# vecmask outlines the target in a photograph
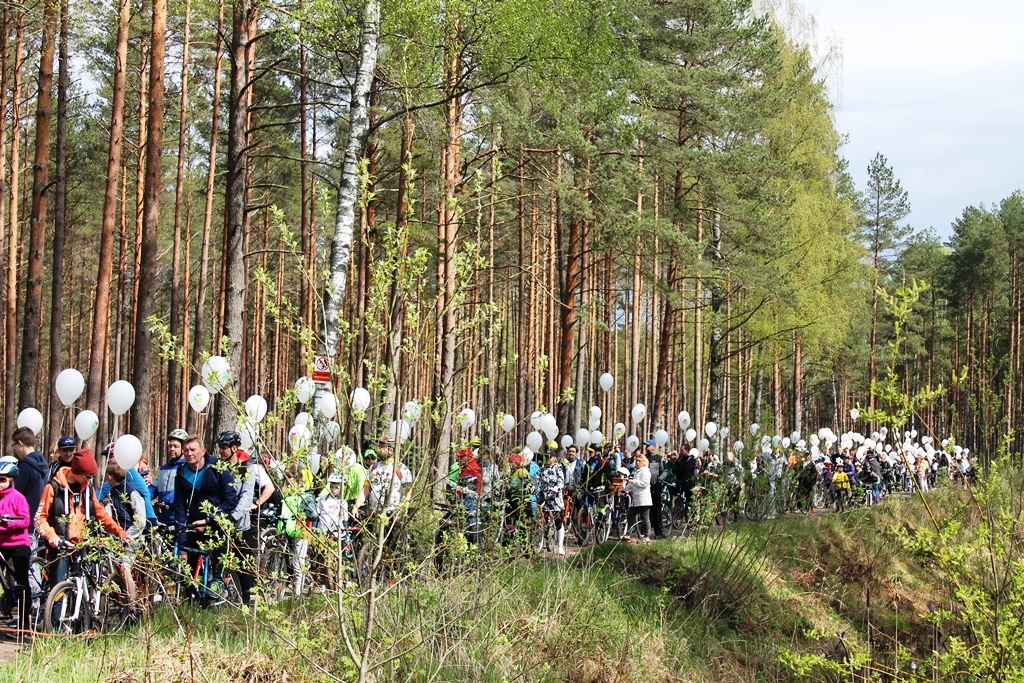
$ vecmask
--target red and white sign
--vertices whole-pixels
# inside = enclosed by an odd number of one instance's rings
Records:
[[[331,382],[331,368],[329,356],[324,355],[317,355],[314,360],[314,365],[312,375],[312,379],[317,382]]]

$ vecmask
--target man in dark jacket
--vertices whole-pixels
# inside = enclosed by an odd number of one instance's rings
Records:
[[[174,522],[183,531],[179,541],[188,544],[185,536],[186,532],[201,534],[212,528],[215,518],[222,515],[228,519],[237,506],[238,490],[235,478],[229,468],[219,462],[219,458],[209,455],[199,439],[192,436],[184,444],[184,464],[179,468],[175,478],[174,509]],[[229,518],[225,530],[234,529]]]
[[[13,453],[19,460],[18,473],[15,483],[15,488],[24,495],[28,503],[32,520],[36,515],[43,489],[49,479],[49,470],[44,455],[35,449],[36,440],[34,432],[25,426],[15,430],[11,437]]]
[[[650,519],[653,532],[656,537],[667,537],[666,533],[662,527],[662,512],[664,485],[664,480],[667,473],[662,455],[658,451],[657,441],[650,439],[645,442],[646,456],[649,462],[649,467],[651,474],[651,482],[650,486],[653,504]]]

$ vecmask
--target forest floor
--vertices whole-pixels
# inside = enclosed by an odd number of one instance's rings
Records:
[[[938,583],[906,550],[899,534],[924,523],[920,501],[899,497],[879,506],[836,514],[795,515],[641,545],[611,542],[561,558],[507,559],[452,577],[422,577],[390,587],[377,606],[378,629],[369,652],[382,662],[367,681],[568,681],[579,683],[674,681],[836,681],[852,660],[881,674],[930,660],[931,627],[926,617]],[[356,679],[339,637],[335,595],[291,602],[246,612],[162,610],[130,633],[84,639],[38,639],[0,669],[0,681],[34,681],[266,683],[284,681],[350,681]],[[931,493],[933,510],[956,490]],[[397,644],[414,644],[406,654]]]

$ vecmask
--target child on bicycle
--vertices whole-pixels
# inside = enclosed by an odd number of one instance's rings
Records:
[[[18,594],[17,598],[19,606],[18,625],[20,630],[25,631],[31,628],[31,607],[29,583],[29,572],[31,556],[31,543],[28,531],[30,524],[30,510],[26,497],[13,486],[18,473],[18,460],[12,456],[0,457],[0,556],[11,565]]]

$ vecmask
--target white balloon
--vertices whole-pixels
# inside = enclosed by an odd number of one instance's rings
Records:
[[[324,425],[323,432],[324,437],[330,442],[336,441],[340,437],[341,431],[341,426],[334,420],[328,422]]]
[[[613,376],[609,373],[605,373],[600,376],[599,380],[599,384],[602,390],[606,391],[606,392],[610,390],[614,384],[614,380]]]
[[[720,431],[720,438],[724,439],[728,436],[730,432],[729,427],[725,426],[727,427],[722,427]]]
[[[717,431],[717,425],[713,422],[709,422],[705,425],[704,430],[705,434],[710,438],[714,436]]]
[[[603,442],[604,436],[601,431],[595,430],[590,433],[590,443],[596,445],[600,446]]]
[[[561,441],[561,445],[563,449],[568,449],[568,447],[574,445],[574,440],[572,435],[567,434],[562,436]]]
[[[209,390],[205,387],[201,385],[196,385],[191,388],[188,393],[188,403],[195,413],[202,413],[210,405],[211,396]]]
[[[696,430],[690,427],[685,433],[685,438],[688,443],[693,443],[697,436]]]
[[[70,406],[80,397],[85,387],[85,381],[83,376],[78,370],[69,368],[62,371],[58,374],[55,383],[56,392],[61,402],[65,407]]]
[[[534,454],[532,449],[528,447],[524,447],[520,452],[524,466],[529,464],[533,459]]]
[[[777,434],[772,437],[772,445],[777,448],[782,444],[784,440],[780,435]]]
[[[328,393],[320,396],[317,401],[317,408],[320,413],[329,420],[333,419],[337,413],[339,405],[338,398],[332,394]]]
[[[268,405],[266,399],[259,395],[252,395],[245,401],[245,412],[251,421],[258,424],[263,420],[267,413],[268,409]]]
[[[791,439],[788,437],[784,437],[781,442],[784,449],[785,448],[789,448],[791,444]]]
[[[259,425],[250,419],[242,419],[237,422],[235,431],[239,433],[241,440],[240,448],[248,451],[252,449],[259,437]]]
[[[290,429],[288,437],[290,447],[293,451],[297,451],[310,445],[312,436],[311,432],[305,424],[296,424]]]
[[[297,414],[294,419],[294,425],[304,425],[308,427],[312,422],[310,414],[306,411],[302,411]]]
[[[90,410],[83,410],[75,417],[75,430],[80,440],[84,441],[92,437],[98,429],[99,423],[99,419],[96,413]]]
[[[472,409],[467,407],[461,411],[457,419],[460,426],[465,430],[471,429],[475,423],[475,413]]]
[[[305,405],[313,398],[316,390],[316,384],[311,378],[303,376],[298,379],[295,384],[297,399],[299,403]]]
[[[590,431],[582,428],[577,430],[575,437],[574,443],[581,448],[590,442]]]
[[[750,431],[751,435],[756,436],[760,428],[759,424],[757,423],[752,423],[750,426]]]
[[[622,423],[615,423],[613,430],[613,434],[615,439],[619,439],[625,435],[626,429],[625,425]]]
[[[556,418],[548,412],[542,417],[540,427],[539,429],[550,439],[554,439],[557,435],[558,431]]]
[[[414,400],[410,400],[404,404],[402,414],[402,419],[412,424],[418,423],[422,416],[422,408],[418,402]]]
[[[913,428],[910,432],[911,439],[912,438],[917,438],[918,434],[918,430],[914,429]]]
[[[591,419],[600,419],[602,416],[602,412],[599,406],[592,406],[589,410],[589,415]]]
[[[541,450],[544,444],[544,440],[541,434],[537,431],[533,431],[528,434],[526,438],[526,444],[529,449],[534,452],[537,452]]]
[[[509,432],[515,427],[516,421],[514,416],[510,414],[505,414],[502,418],[502,428],[505,432]]]
[[[211,356],[203,365],[201,369],[201,376],[205,385],[211,393],[215,394],[221,391],[230,384],[232,377],[231,369],[228,362],[224,357],[218,356]]]
[[[588,429],[591,431],[599,429],[601,421],[600,418],[591,418],[588,423]]]
[[[409,439],[411,432],[411,426],[403,420],[391,421],[388,433],[391,438],[399,442],[403,442]]]
[[[136,396],[134,388],[130,383],[124,380],[118,380],[107,389],[106,400],[109,409],[115,416],[119,416],[125,413],[131,408],[135,401]]]
[[[141,441],[135,436],[131,434],[126,434],[119,437],[115,443],[114,448],[114,456],[115,460],[119,466],[126,470],[134,468],[140,462],[143,452],[143,447]]]
[[[667,444],[669,439],[669,435],[667,431],[663,429],[660,429],[655,432],[653,436],[656,443],[659,447],[663,447]]]
[[[792,442],[796,442],[800,440],[801,439],[801,435],[799,431],[794,431],[790,436],[791,443]]]
[[[17,428],[28,427],[36,436],[41,432],[43,425],[43,417],[40,411],[34,408],[26,408],[19,413],[17,420]]]
[[[812,446],[817,446],[820,442],[821,440],[817,434],[812,433],[809,437],[809,440]]]
[[[742,441],[736,441],[733,447],[736,453],[741,453],[744,449],[744,445]]]
[[[854,421],[858,420],[860,413],[860,411],[856,408],[854,408],[850,410],[850,416],[853,421]]]
[[[320,469],[321,465],[321,455],[318,450],[313,450],[310,455],[310,470],[314,475],[318,473]]]
[[[351,394],[350,399],[353,410],[364,414],[370,407],[371,399],[369,392],[365,388],[357,387]]]
[[[681,429],[686,430],[690,426],[691,422],[691,418],[688,412],[684,410],[679,413],[678,418],[678,422]]]
[[[531,414],[530,423],[534,430],[538,430],[543,416],[543,413],[536,411]]]
[[[629,435],[626,440],[626,446],[629,451],[634,451],[638,449],[640,444],[639,438],[635,435]]]
[[[796,447],[799,450],[804,450],[806,447],[806,441],[802,439],[797,442]]]
[[[640,423],[645,419],[646,415],[646,407],[641,403],[637,403],[633,408],[631,412],[631,417],[635,423]]]
[[[710,445],[709,439],[704,438],[699,441],[697,445],[699,450],[704,451],[708,449]]]

